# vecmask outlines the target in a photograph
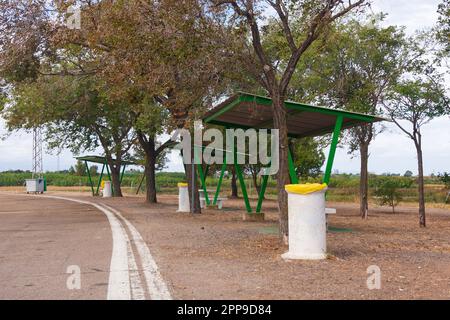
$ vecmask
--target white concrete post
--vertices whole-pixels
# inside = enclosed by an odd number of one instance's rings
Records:
[[[325,199],[326,185],[314,184],[307,184],[303,185],[289,185],[285,187],[288,194],[289,237],[289,251],[281,256],[283,259],[294,260],[294,259],[315,260],[324,259],[327,257],[326,250],[326,226]]]
[[[190,212],[190,207],[189,196],[188,187],[187,183],[178,183],[178,187],[179,191],[178,200],[179,207],[177,211],[178,212]]]
[[[112,197],[112,194],[111,181],[104,181],[103,192],[103,197],[106,198]]]

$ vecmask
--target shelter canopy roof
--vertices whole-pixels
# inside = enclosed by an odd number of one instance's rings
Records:
[[[92,162],[92,163],[105,164],[106,162],[106,158],[102,156],[81,156],[79,157],[74,157],[78,160]],[[138,163],[131,161],[126,160],[122,160],[122,165],[138,165]],[[115,160],[114,158],[113,160]]]
[[[320,136],[334,131],[337,118],[342,116],[343,120],[342,128],[345,129],[361,125],[365,123],[372,123],[380,121],[385,121],[386,119],[376,116],[342,110],[310,105],[291,101],[285,101],[285,105],[287,112],[287,117],[288,135],[291,137],[297,137]],[[267,97],[242,92],[238,92],[212,109],[203,117],[203,122],[233,128],[238,128],[247,129],[251,128],[260,129],[270,129],[274,128],[272,111],[271,107],[272,103],[271,99]]]

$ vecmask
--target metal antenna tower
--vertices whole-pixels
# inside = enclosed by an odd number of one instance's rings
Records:
[[[40,128],[37,127],[33,129],[33,153],[32,174],[32,178],[34,179],[43,178],[43,155],[42,136],[42,132]]]

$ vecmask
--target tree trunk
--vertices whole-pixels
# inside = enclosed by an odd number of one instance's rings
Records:
[[[146,154],[145,174],[146,186],[146,202],[149,203],[157,203],[156,184],[155,164],[156,160],[155,150],[153,148],[153,154]]]
[[[145,153],[145,171],[144,171],[146,183],[146,203],[157,203],[156,186],[156,178],[155,169],[156,163],[157,153],[155,149],[155,142],[154,137],[149,136],[145,137],[142,133],[138,133],[138,139],[142,148]]]
[[[116,197],[122,197],[121,185],[120,178],[121,174],[119,165],[110,165],[110,170],[112,182],[113,192],[113,196]]]
[[[369,143],[365,142],[361,142],[359,147],[360,153],[361,162],[360,167],[360,186],[359,190],[360,200],[360,214],[361,218],[366,219],[368,218],[368,189],[369,191],[368,182],[368,156],[369,158],[368,151]]]
[[[278,197],[279,219],[279,224],[280,236],[285,244],[287,244],[289,232],[288,227],[288,204],[287,193],[285,190],[285,185],[289,184],[288,165],[288,137],[286,116],[284,104],[284,98],[275,90],[273,90],[272,99],[273,103],[274,128],[279,130],[279,169],[277,175],[277,189]]]
[[[423,155],[421,145],[421,139],[420,134],[418,140],[419,141],[415,141],[418,163],[418,183],[419,205],[419,223],[420,227],[426,227],[426,220],[425,203],[424,184],[423,161]]]
[[[237,198],[239,197],[238,194],[237,179],[235,169],[233,165],[232,169],[231,182],[231,198]]]
[[[191,164],[184,164],[185,171],[188,185],[189,198],[190,206],[190,210],[192,214],[200,214],[201,212],[199,196],[199,191],[198,193],[199,186],[196,169],[194,164],[194,171],[193,169],[193,165]],[[194,194],[192,194],[192,191],[194,191]]]

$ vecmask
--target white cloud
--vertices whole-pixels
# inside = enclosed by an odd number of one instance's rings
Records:
[[[388,16],[385,23],[389,25],[397,25],[406,26],[409,33],[411,33],[418,29],[428,28],[434,25],[438,17],[437,10],[440,0],[372,0],[372,9],[375,13],[381,11],[388,14]]]
[[[403,174],[407,169],[417,174],[417,160],[416,151],[412,140],[410,139],[393,124],[386,125],[386,129],[383,133],[379,134],[370,146],[369,172],[382,173],[386,172]],[[436,173],[450,170],[450,121],[448,117],[441,117],[424,126],[422,131],[423,139],[424,170],[426,174]],[[340,172],[359,173],[360,160],[358,156],[353,157],[349,156],[347,148],[341,148],[337,150],[334,165],[334,169]]]

